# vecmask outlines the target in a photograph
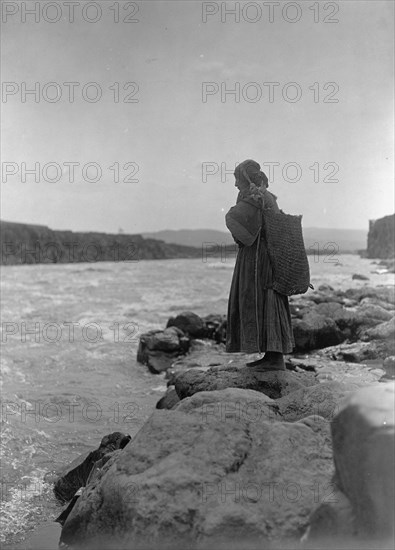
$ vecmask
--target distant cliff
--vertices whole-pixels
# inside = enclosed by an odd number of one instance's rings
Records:
[[[162,241],[153,239],[144,239],[141,235],[111,234],[92,232],[83,233],[68,231],[58,231],[52,230],[45,226],[0,221],[1,238],[0,236],[1,252],[0,264],[4,265],[46,263],[70,263],[108,261],[125,261],[134,262],[144,259],[198,258],[203,254],[200,248],[166,243]]]
[[[395,214],[386,216],[377,220],[370,220],[367,247],[367,257],[372,258],[387,259],[395,257],[395,247],[394,243],[395,237]]]

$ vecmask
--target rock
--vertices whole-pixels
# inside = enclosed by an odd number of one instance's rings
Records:
[[[377,305],[386,310],[393,312],[393,314],[395,313],[394,306],[394,304],[385,301],[376,296],[367,296],[369,297],[362,298],[359,303],[362,307],[366,304],[368,304]]]
[[[359,310],[360,315],[370,320],[380,321],[387,321],[391,319],[394,315],[394,310],[389,311],[381,306],[377,304],[368,303],[363,301],[362,300]]]
[[[225,353],[225,348],[223,344],[218,344],[213,341],[207,340],[192,340],[190,351],[187,355],[177,358],[173,363],[171,367],[167,372],[166,375],[170,380],[174,380],[174,378],[178,373],[183,372],[191,368],[197,368],[205,370],[212,366],[222,365],[225,367],[233,362],[235,358],[238,354]],[[246,362],[247,358],[243,361]]]
[[[295,347],[296,351],[301,352],[322,348],[338,344],[345,339],[341,332],[338,328],[334,320],[326,317],[313,310],[304,315],[301,319],[295,319],[292,321],[294,340],[295,338]]]
[[[369,280],[369,277],[365,276],[361,274],[353,274],[352,276],[352,280]]]
[[[190,340],[178,327],[171,327],[164,330],[153,330],[141,335],[137,355],[137,361],[148,366],[152,373],[159,373],[168,369],[178,356],[183,355],[187,352],[190,346]]]
[[[226,338],[227,316],[219,314],[210,314],[202,318],[205,328],[205,337],[214,340],[218,343],[226,343]]]
[[[379,263],[380,265],[385,267],[387,272],[390,273],[395,273],[395,261],[394,259],[391,259],[387,260],[381,260]]]
[[[358,340],[364,329],[380,324],[381,321],[390,319],[392,316],[390,312],[376,304],[369,304],[365,303],[362,307],[352,308],[348,308],[337,302],[322,302],[313,306],[307,314],[303,313],[302,319],[293,319],[293,329],[296,346],[296,351],[306,351],[325,348],[340,344],[346,340]]]
[[[180,402],[180,400],[174,387],[175,386],[171,387],[168,387],[166,394],[157,402],[156,407],[158,409],[171,409]]]
[[[381,323],[376,326],[372,328],[366,329],[361,335],[361,339],[365,341],[372,339],[382,339],[380,340],[392,339],[393,340],[395,336],[395,317],[392,317],[389,321]]]
[[[308,299],[316,304],[328,302],[336,302],[340,304],[344,304],[344,299],[342,291],[333,292],[315,291],[308,294]],[[306,300],[307,296],[305,299]]]
[[[362,363],[367,360],[377,359],[379,356],[379,351],[376,346],[369,342],[356,342],[354,343],[344,343],[326,348],[317,351],[316,355],[337,361],[342,361],[356,363]]]
[[[323,284],[318,287],[318,289],[319,291],[324,292],[333,292],[334,290],[334,288],[328,284]]]
[[[57,473],[58,478],[54,485],[54,492],[56,497],[62,502],[66,502],[72,499],[79,488],[84,487],[92,469],[97,462],[103,460],[106,462],[115,450],[124,448],[131,439],[130,436],[119,432],[115,432],[102,438],[99,448],[93,451],[89,451],[78,457],[67,467]]]
[[[348,499],[339,489],[333,481],[325,487],[316,487],[317,502],[322,502],[313,513],[310,518],[308,531],[302,542],[308,542],[307,547],[318,548],[322,548],[322,543],[326,542],[325,548],[339,548],[340,546],[334,539],[341,540],[345,548],[352,548],[355,544],[355,537],[352,545],[352,540],[355,535],[353,511],[351,503]],[[350,544],[345,544],[345,540],[350,541]]]
[[[302,388],[280,398],[275,401],[278,413],[284,421],[292,422],[312,415],[322,417],[328,421],[332,420],[335,415],[339,410],[340,404],[346,395],[355,390],[358,386],[336,382],[328,382]]]
[[[147,340],[147,346],[149,350],[174,351],[179,350],[180,346],[180,340],[185,339],[185,335],[181,330],[176,327],[167,328],[162,331],[155,331]],[[189,339],[187,339],[189,343]]]
[[[146,364],[148,367],[151,373],[156,374],[166,371],[171,368],[172,364],[176,361],[180,354],[178,351],[171,352],[155,351],[151,351],[147,356]]]
[[[323,383],[328,382],[337,382],[348,385],[352,384],[355,389],[369,385],[376,384],[385,373],[381,368],[377,368],[377,365],[370,366],[365,364],[359,364],[341,361],[332,361],[317,355],[306,358],[298,358],[294,357],[289,359],[289,363],[293,368],[306,370],[315,372],[317,382]]]
[[[276,411],[275,401],[264,394],[253,390],[236,388],[228,388],[220,390],[206,391],[196,393],[180,401],[174,409],[183,412],[188,413],[194,410],[200,410],[202,418],[211,415],[221,421],[226,421],[227,418],[233,417],[237,419],[244,417],[251,421],[259,422],[263,420],[282,420]]]
[[[394,413],[395,383],[388,382],[362,389],[350,396],[332,421],[332,432],[334,459],[336,471],[336,483],[352,504],[355,520],[355,526],[358,532],[367,536],[381,538],[394,536],[394,526],[395,480],[394,476],[395,442]]]
[[[364,286],[364,287],[348,289],[345,293],[346,297],[356,300],[359,302],[364,298],[368,297],[377,300],[390,304],[395,305],[395,290],[393,286],[382,286],[372,287]]]
[[[395,254],[394,242],[395,224],[395,213],[376,220],[369,220],[369,229],[367,247],[367,258],[379,258],[381,259],[394,258]]]
[[[155,411],[133,440],[107,468],[101,479],[86,487],[63,527],[61,541],[66,544],[93,548],[96,542],[103,548],[196,548],[207,550],[231,544],[235,548],[248,547],[251,542],[262,548],[271,546],[273,541],[298,539],[307,525],[309,517],[315,506],[313,487],[329,483],[333,473],[331,454],[323,434],[302,423],[286,423],[261,420],[257,422],[247,414],[237,418],[231,415],[222,422],[210,414],[204,420],[199,409],[191,409],[188,413],[177,410]]]
[[[395,379],[395,356],[390,356],[385,359],[383,363],[383,368],[385,371],[385,376],[383,377],[390,379]]]
[[[175,379],[174,383],[176,391],[181,400],[191,396],[198,392],[206,391],[221,390],[227,388],[237,388],[254,390],[263,393],[273,399],[275,399],[309,385],[313,385],[317,383],[314,374],[302,373],[296,373],[285,371],[279,371],[257,372],[253,369],[248,367],[227,366],[226,368],[217,367],[213,367],[204,372],[198,370],[192,369],[178,375]]]
[[[174,318],[170,317],[167,323],[167,327],[177,327],[187,334],[192,337],[200,338],[205,336],[205,326],[203,320],[196,314],[192,312],[189,311],[181,313]]]

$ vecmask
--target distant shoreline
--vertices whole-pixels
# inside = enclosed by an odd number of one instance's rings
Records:
[[[228,233],[212,230],[186,230],[158,233],[163,239],[154,238],[148,234],[141,235],[111,234],[96,232],[80,232],[53,230],[45,226],[1,221],[1,250],[0,265],[69,264],[107,262],[137,262],[141,260],[182,259],[201,259],[204,263],[209,258],[228,259],[237,255],[237,247]],[[356,242],[345,239],[329,240],[329,235],[318,229],[316,235],[305,238],[306,254],[311,255],[332,257],[339,254],[364,254],[360,240]],[[179,242],[168,242],[172,238]]]

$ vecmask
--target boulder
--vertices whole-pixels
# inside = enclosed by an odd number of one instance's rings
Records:
[[[213,367],[204,372],[197,369],[192,369],[178,375],[173,382],[177,393],[180,399],[191,396],[198,392],[220,390],[227,388],[233,388],[250,389],[263,393],[273,399],[275,399],[309,385],[313,385],[317,383],[314,374],[306,373],[297,373],[285,371],[278,371],[256,372],[255,369],[247,367],[227,366],[225,368],[217,367]]]
[[[317,351],[315,355],[337,361],[342,361],[356,363],[361,363],[367,360],[373,360],[379,358],[379,352],[376,346],[369,342],[355,342],[353,343],[344,343],[326,348]]]
[[[201,317],[194,313],[189,311],[187,311],[180,314],[175,317],[170,317],[167,323],[167,327],[176,327],[182,330],[186,334],[192,337],[200,338],[205,336],[205,326],[204,322]]]
[[[373,287],[366,286],[358,288],[352,288],[345,291],[345,297],[355,300],[359,302],[364,298],[370,298],[384,302],[390,304],[395,305],[395,288],[392,286],[381,286]]]
[[[376,384],[386,372],[376,364],[370,365],[341,361],[335,361],[316,355],[303,358],[292,357],[288,361],[289,366],[298,371],[302,370],[315,373],[317,382],[323,383],[326,382],[337,382],[348,385],[351,384],[354,389],[368,385]]]
[[[346,384],[334,381],[320,383],[316,385],[302,388],[280,398],[275,401],[276,410],[284,421],[292,422],[308,416],[320,416],[328,421],[332,420],[339,410],[342,400],[353,391],[359,387],[350,383]]]
[[[302,540],[305,543],[303,548],[339,548],[339,540],[343,544],[342,548],[351,548],[356,547],[355,540],[354,518],[352,505],[349,500],[339,489],[333,481],[326,487],[317,487],[317,502],[321,503],[313,513],[310,518],[308,530]]]
[[[314,309],[305,313],[301,319],[295,319],[292,321],[294,340],[295,338],[295,349],[299,352],[303,352],[315,349],[319,349],[338,344],[345,340],[346,336],[342,335],[334,320],[320,314]]]
[[[167,390],[165,395],[157,402],[156,407],[158,409],[171,409],[180,402],[180,400],[174,387],[175,386],[170,386]]]
[[[153,330],[141,335],[137,355],[137,361],[148,366],[151,372],[155,374],[167,370],[178,356],[186,354],[190,346],[190,340],[178,327],[171,327],[164,330]]]
[[[205,338],[208,338],[214,340],[218,343],[226,343],[226,338],[227,316],[219,314],[210,314],[202,318],[205,328]]]
[[[95,450],[89,451],[78,457],[68,466],[60,471],[56,474],[58,478],[54,484],[54,492],[56,497],[63,503],[71,500],[79,488],[84,487],[91,472],[95,464],[101,460],[103,464],[110,459],[114,451],[124,448],[131,439],[130,436],[119,432],[115,432],[102,438],[99,448]]]
[[[238,354],[225,353],[225,348],[223,344],[218,344],[211,340],[200,340],[196,339],[191,341],[191,345],[190,350],[187,355],[177,358],[173,363],[170,369],[167,371],[166,376],[169,380],[173,380],[176,375],[191,368],[198,368],[204,370],[208,369],[209,367],[223,365],[224,367],[229,364],[230,365]],[[248,361],[244,358],[244,362]]]
[[[167,328],[162,331],[154,331],[151,336],[147,339],[146,343],[149,350],[172,351],[179,350],[182,342],[187,341],[189,342],[189,339],[185,338],[184,333],[176,327]]]
[[[175,410],[188,413],[194,410],[200,410],[202,418],[211,415],[215,417],[220,421],[225,421],[231,417],[238,419],[245,417],[252,421],[259,422],[263,420],[281,420],[281,417],[276,413],[277,408],[273,400],[264,394],[253,390],[234,388],[227,388],[220,390],[206,391],[195,393],[193,396],[185,398],[176,405]]]
[[[270,546],[275,541],[293,541],[295,545],[307,526],[309,517],[316,505],[314,498],[314,487],[328,484],[333,474],[333,466],[325,435],[302,423],[289,423],[261,420],[257,422],[251,415],[229,416],[221,423],[215,415],[208,415],[203,420],[200,409],[191,408],[188,413],[177,410],[155,411],[133,440],[106,469],[101,478],[85,488],[64,525],[61,537],[62,543],[83,548],[196,548],[210,550],[224,544],[239,548],[255,544],[262,548]]]
[[[394,304],[385,301],[376,296],[367,296],[369,297],[362,298],[359,303],[360,307],[368,304],[375,305],[379,306],[384,309],[392,312],[395,313],[394,306]]]
[[[374,327],[364,330],[361,334],[361,339],[365,341],[372,339],[378,339],[382,340],[389,339],[394,339],[395,335],[395,316],[388,321],[381,323]]]
[[[332,431],[334,460],[336,471],[335,477],[338,487],[347,497],[351,503],[355,519],[355,527],[358,533],[371,537],[384,538],[394,536],[394,526],[395,480],[394,473],[395,451],[395,436],[394,413],[395,385],[392,381],[364,388],[353,394],[345,402],[333,420],[331,427]]]
[[[158,351],[152,351],[147,354],[147,359],[145,364],[148,366],[149,370],[152,374],[158,374],[162,372],[166,371],[171,368],[172,365],[180,355],[179,351],[170,352]]]
[[[346,340],[358,340],[363,330],[379,324],[383,321],[387,321],[392,317],[392,313],[378,305],[374,304],[365,304],[361,307],[349,308],[338,302],[322,302],[313,306],[307,313],[303,312],[301,319],[293,319],[293,329],[297,351],[306,351],[325,348],[340,344]]]
[[[377,325],[380,321],[387,321],[391,319],[394,315],[394,310],[390,311],[377,304],[373,304],[364,302],[360,304],[359,313],[362,317],[368,319],[372,324],[373,320]]]

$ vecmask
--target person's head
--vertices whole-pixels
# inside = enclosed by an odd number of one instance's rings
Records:
[[[263,185],[263,186],[268,187],[268,180],[265,174],[261,172],[259,163],[251,159],[247,159],[238,165],[237,166],[234,172],[235,178],[236,179],[235,186],[241,191],[248,189],[252,183],[259,187]]]

